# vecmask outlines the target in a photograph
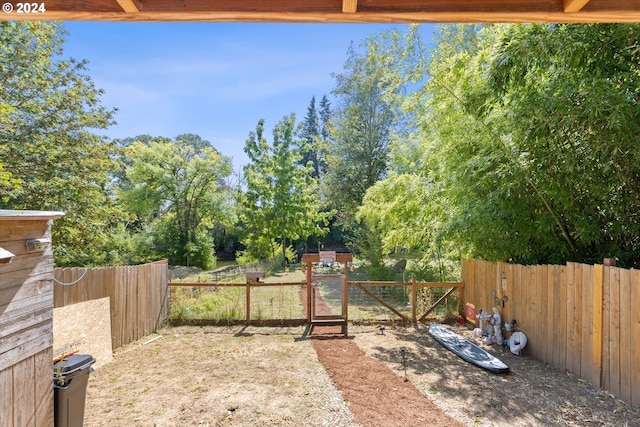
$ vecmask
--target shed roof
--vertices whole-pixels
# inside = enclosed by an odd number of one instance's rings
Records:
[[[0,14],[0,19],[25,20],[84,20],[107,21],[190,21],[213,22],[394,22],[566,22],[570,23],[607,22],[640,22],[640,0],[215,0],[85,0],[81,1],[55,0],[33,3],[19,3],[15,0],[10,0],[13,6],[13,12]],[[30,5],[30,12],[33,5],[44,5],[46,12],[24,13],[26,4]],[[18,5],[22,5],[22,13],[18,13]]]
[[[40,220],[55,219],[64,216],[64,213],[59,211],[48,211],[26,210],[4,210],[0,209],[0,221],[5,220]]]

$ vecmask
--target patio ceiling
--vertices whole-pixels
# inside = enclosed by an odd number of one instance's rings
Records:
[[[45,13],[16,13],[21,4],[15,0],[3,1],[13,5],[13,12],[0,14],[0,19],[41,20],[139,21],[190,21],[213,22],[320,22],[481,22],[640,22],[640,0],[73,0],[46,0],[35,4],[43,4],[46,9]]]

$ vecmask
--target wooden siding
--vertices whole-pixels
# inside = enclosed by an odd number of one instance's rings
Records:
[[[44,426],[53,425],[52,345],[53,289],[53,253],[50,247],[42,252],[28,253],[26,241],[32,239],[50,239],[52,218],[61,217],[61,213],[42,213],[26,211],[0,211],[0,247],[16,255],[9,263],[0,264],[0,426]]]
[[[54,274],[56,281],[53,291],[54,308],[61,307],[92,300],[108,297],[110,302],[112,348],[115,349],[152,333],[161,325],[167,315],[168,303],[167,287],[168,267],[166,260],[160,262],[135,266],[125,266],[101,268],[56,268]]]
[[[604,265],[588,265],[568,262],[566,266],[556,265],[528,266],[472,260],[462,260],[462,275],[465,286],[465,300],[490,313],[494,306],[499,307],[504,323],[516,319],[518,328],[528,336],[526,354],[574,374],[587,381],[610,392],[617,397],[635,406],[640,404],[640,333],[640,271]],[[496,304],[495,298],[501,298],[506,295],[508,299],[503,308]]]

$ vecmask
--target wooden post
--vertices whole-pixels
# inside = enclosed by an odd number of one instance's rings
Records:
[[[250,304],[250,292],[251,286],[248,280],[245,286],[246,288],[246,322],[247,326],[250,325],[251,321]]]
[[[345,321],[345,322],[348,321],[348,270],[349,270],[347,261],[344,261],[344,266],[343,289],[343,294],[342,309]]]
[[[306,292],[307,300],[307,322],[310,324],[312,320],[312,263],[309,259],[306,262],[306,276],[307,288]]]
[[[412,323],[415,325],[417,322],[417,284],[415,275],[412,275],[411,282],[411,295],[412,317]]]
[[[464,285],[459,287],[458,288],[458,312],[459,314],[463,314],[466,319],[466,304],[464,300],[465,296],[464,289],[465,285],[463,284]],[[462,275],[463,279],[461,280],[464,282],[464,275]]]

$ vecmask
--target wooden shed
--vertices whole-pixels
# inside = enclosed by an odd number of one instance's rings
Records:
[[[64,215],[60,212],[0,210],[0,426],[33,427],[52,426],[54,421],[52,370],[53,346],[53,253],[51,245],[51,227],[53,220]]]

